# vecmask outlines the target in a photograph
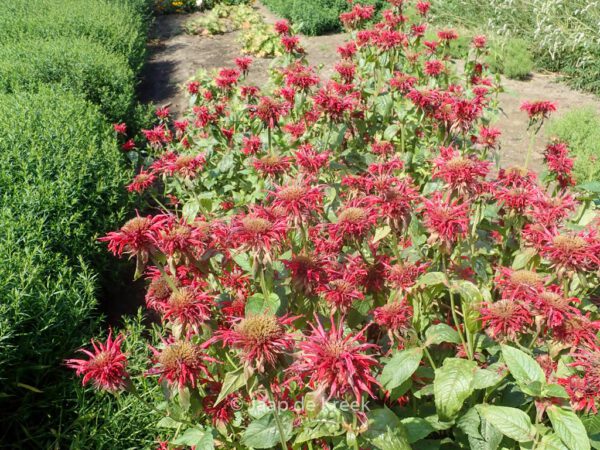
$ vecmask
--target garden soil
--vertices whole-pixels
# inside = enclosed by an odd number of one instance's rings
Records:
[[[164,15],[156,18],[149,44],[149,58],[142,76],[140,87],[140,99],[145,102],[153,102],[159,105],[167,105],[175,116],[181,116],[188,106],[184,83],[200,69],[210,70],[233,65],[233,59],[241,54],[238,31],[214,36],[188,35],[183,26],[188,20],[199,17],[202,13],[176,15]],[[504,92],[500,94],[500,113],[493,125],[502,130],[501,164],[505,166],[523,163],[529,141],[523,112],[518,109],[524,100],[551,100],[557,103],[559,116],[574,108],[590,106],[600,111],[600,98],[574,90],[559,81],[557,75],[536,73],[530,79],[523,81],[503,79]],[[339,59],[335,49],[347,39],[347,35],[340,33],[316,37],[302,36],[301,40],[310,64],[320,69],[321,75],[327,78],[332,74],[334,63]],[[255,58],[248,75],[248,83],[260,86],[266,81],[271,60]],[[539,137],[535,145],[532,168],[540,170],[545,139]],[[254,5],[269,24],[278,19],[261,4]]]

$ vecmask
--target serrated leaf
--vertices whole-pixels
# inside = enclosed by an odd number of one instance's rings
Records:
[[[219,403],[230,394],[237,391],[246,384],[246,379],[243,367],[241,367],[234,371],[226,373],[224,379],[220,392],[214,405],[220,404]]]
[[[535,437],[536,431],[528,415],[520,409],[509,407],[490,405],[479,405],[478,410],[481,416],[499,430],[504,435],[518,442],[526,442],[533,441]]]
[[[411,417],[400,420],[406,430],[406,434],[408,442],[412,444],[426,437],[431,433],[435,431],[429,422],[424,419],[416,417]]]
[[[274,414],[269,414],[251,422],[242,435],[242,443],[250,447],[258,449],[266,449],[276,446],[280,441],[279,432]],[[280,411],[279,416],[282,423],[283,438],[286,442],[291,438],[293,427],[293,413],[290,411]]]
[[[451,289],[461,295],[461,306],[463,313],[463,319],[465,327],[469,333],[475,333],[481,329],[481,323],[479,311],[479,306],[483,301],[483,294],[475,284],[465,280],[458,280]]]
[[[372,410],[367,413],[368,422],[369,426],[364,435],[375,448],[382,450],[410,450],[411,448],[404,428],[398,417],[388,408],[385,407],[381,409]]]
[[[427,272],[421,276],[418,280],[418,284],[422,286],[427,286],[446,285],[448,284],[448,280],[445,274],[441,272]]]
[[[375,231],[375,234],[373,240],[373,244],[378,242],[386,237],[390,234],[391,230],[390,226],[385,225],[385,226],[377,228]]]
[[[478,369],[475,373],[473,381],[473,389],[484,389],[495,385],[503,379],[504,377],[496,371],[485,369],[478,368]]]
[[[585,427],[577,415],[573,412],[559,407],[554,404],[547,408],[547,413],[554,430],[561,440],[569,450],[591,450],[590,442]]]
[[[258,315],[266,313],[276,314],[276,313],[280,306],[281,302],[279,296],[275,293],[270,293],[266,300],[262,293],[257,293],[248,298],[245,308],[245,312],[246,316],[254,315]]]
[[[568,448],[563,444],[561,440],[557,435],[553,433],[548,434],[543,436],[539,443],[538,447],[536,447],[536,450],[568,450]]]
[[[398,124],[390,124],[385,130],[383,134],[383,139],[386,141],[391,141],[397,134],[400,128]]]
[[[520,270],[525,268],[529,262],[537,253],[535,249],[531,248],[526,248],[518,253],[515,257],[512,264],[512,270]]]
[[[192,199],[184,204],[182,211],[182,215],[185,220],[190,224],[194,222],[200,209],[200,202],[196,199]]]
[[[197,450],[214,450],[214,442],[213,438],[212,433],[202,430],[198,428],[190,428],[171,442],[175,445],[180,445],[195,446]]]
[[[379,380],[383,387],[387,390],[391,390],[399,386],[411,377],[418,367],[423,355],[423,350],[418,347],[412,348],[395,353],[389,361],[385,364]]]
[[[516,348],[506,345],[501,345],[502,356],[511,374],[521,387],[526,387],[532,383],[538,382],[542,385],[546,385],[546,378],[543,370],[539,364],[530,356],[526,353]]]
[[[462,407],[464,401],[470,396],[473,391],[473,387],[472,383],[477,365],[475,362],[457,358],[446,358],[442,367],[436,369],[433,385],[435,403],[439,417],[443,420],[450,420],[455,417]]]
[[[425,332],[427,345],[440,344],[446,342],[457,344],[461,343],[460,342],[460,338],[458,333],[455,329],[448,325],[443,323],[430,326]]]

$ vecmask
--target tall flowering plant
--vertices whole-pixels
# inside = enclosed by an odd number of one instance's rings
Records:
[[[276,25],[285,52],[273,66],[269,83],[263,89],[244,83],[251,59],[240,57],[235,66],[189,82],[192,108],[184,120],[170,121],[168,111],[159,110],[160,124],[145,133],[146,145],[128,146],[141,167],[128,189],[148,198],[148,209],[102,239],[114,254],[137,261],[137,276],[147,279],[146,305],[162,338],[151,343],[147,371],[131,374],[120,346],[124,336],[113,336],[68,364],[96,387],[136,395],[139,377],[153,377],[163,386],[164,400],[155,406],[164,416],[158,424],[161,448],[217,448],[350,449],[467,448],[588,449],[598,426],[596,415],[600,396],[600,323],[594,301],[600,267],[599,218],[590,199],[574,189],[567,145],[553,141],[545,154],[549,170],[541,179],[525,166],[495,167],[500,132],[488,123],[499,87],[485,69],[486,38],[475,37],[459,75],[447,49],[458,33],[441,29],[435,41],[424,41],[429,3],[394,0],[379,22],[366,29],[373,8],[357,4],[341,18],[352,38],[337,50],[341,58],[330,80],[323,79],[306,63],[301,45],[285,21]],[[522,107],[536,126],[556,108],[551,102],[535,102]]]

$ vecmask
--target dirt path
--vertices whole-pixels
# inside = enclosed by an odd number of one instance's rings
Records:
[[[209,37],[204,37],[185,34],[184,23],[203,13],[187,15],[170,15],[157,17],[149,45],[150,55],[140,88],[140,100],[161,105],[169,104],[172,112],[178,117],[187,109],[187,96],[182,88],[187,80],[200,69],[211,69],[233,65],[234,58],[240,55],[239,32]],[[561,115],[574,108],[590,106],[600,111],[600,98],[574,90],[559,82],[557,75],[536,73],[528,81],[503,80],[504,91],[500,96],[500,105],[502,112],[494,126],[502,130],[502,152],[501,161],[503,165],[518,164],[522,163],[528,146],[527,123],[524,113],[518,109],[524,100],[556,100],[559,109],[557,115]],[[333,70],[333,65],[338,59],[336,48],[347,39],[345,34],[332,34],[318,37],[302,36],[302,44],[307,52],[307,57],[310,64],[321,68],[321,74],[328,78]],[[248,77],[249,83],[259,85],[265,82],[271,60],[255,58]],[[540,169],[545,139],[538,138],[532,165],[533,169]],[[273,23],[277,18],[258,2],[256,7],[268,23]]]

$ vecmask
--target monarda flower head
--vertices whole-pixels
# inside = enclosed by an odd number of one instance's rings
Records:
[[[403,337],[411,327],[412,321],[413,311],[412,307],[405,298],[399,301],[395,301],[374,309],[373,313],[374,321],[380,326],[388,331],[390,335],[399,338]]]
[[[111,331],[105,343],[92,340],[93,351],[82,349],[78,350],[88,356],[88,359],[69,359],[65,361],[67,366],[75,370],[77,375],[83,377],[82,382],[85,386],[90,380],[96,388],[113,392],[126,388],[129,376],[126,369],[127,363],[127,359],[121,350],[121,345],[123,341],[123,336],[119,335],[113,340],[112,333]]]
[[[290,168],[291,164],[291,158],[286,156],[282,156],[275,154],[271,154],[255,159],[252,163],[253,167],[259,172],[267,176],[272,177],[283,174]]]
[[[531,121],[543,120],[549,117],[550,113],[555,112],[557,108],[555,103],[548,101],[525,101],[520,105],[520,110],[526,112],[528,116]]]
[[[252,117],[258,117],[266,127],[272,129],[278,124],[280,117],[285,111],[283,104],[268,96],[264,96],[259,99],[258,105],[248,105],[247,109],[248,109]]]
[[[214,296],[206,293],[192,286],[183,286],[172,292],[167,302],[164,306],[164,312],[163,319],[170,321],[174,321],[184,326],[198,326],[205,322],[210,316],[210,310],[214,303]]]
[[[585,374],[581,377],[578,375],[573,375],[566,378],[562,378],[558,380],[558,383],[564,387],[570,398],[570,405],[574,411],[582,411],[587,414],[591,413],[596,414],[598,413],[598,409],[597,405],[600,400],[600,389],[591,382],[590,377]]]
[[[153,185],[157,178],[154,172],[150,171],[141,170],[135,177],[132,182],[127,187],[128,192],[134,192],[141,193]]]
[[[189,341],[178,341],[168,340],[163,342],[164,348],[158,349],[150,347],[154,355],[155,366],[147,372],[151,375],[159,375],[159,382],[165,380],[170,385],[174,385],[180,388],[188,386],[193,388],[197,386],[199,382],[204,382],[212,377],[205,363],[216,363],[217,361],[203,352],[200,346]]]
[[[546,279],[543,275],[533,271],[523,269],[519,270],[514,270],[507,267],[499,267],[499,274],[495,280],[495,285],[501,294],[503,298],[508,299],[522,298],[531,299],[543,291]]]
[[[377,345],[365,342],[364,335],[366,328],[357,333],[344,334],[344,326],[335,324],[332,317],[330,330],[326,331],[319,320],[315,317],[316,325],[310,324],[311,332],[306,338],[298,343],[299,351],[296,356],[296,361],[287,371],[292,377],[305,381],[315,390],[318,396],[328,399],[335,398],[343,398],[347,394],[351,395],[361,404],[364,393],[374,398],[374,390],[379,384],[372,373],[379,364],[373,355],[368,353],[379,350]]]
[[[522,303],[517,300],[502,299],[493,303],[483,303],[480,309],[481,319],[485,330],[488,335],[494,339],[502,340],[515,341],[519,334],[523,333],[533,322],[530,312]]]
[[[386,278],[391,287],[398,290],[407,291],[415,285],[418,279],[427,269],[429,265],[428,263],[414,262],[403,261],[392,265],[387,265],[387,271]]]
[[[489,171],[490,162],[480,160],[475,157],[462,156],[459,151],[451,147],[440,147],[440,156],[434,159],[434,169],[432,174],[432,178],[442,180],[452,189],[456,191],[460,194],[471,194],[476,192],[487,175]]]
[[[576,184],[572,174],[574,164],[574,160],[569,155],[569,150],[566,144],[562,142],[554,142],[546,147],[544,154],[545,162],[549,170],[563,189],[567,187]]]
[[[196,221],[197,226],[188,224],[186,220],[172,216],[165,215],[166,224],[159,230],[156,236],[156,242],[160,250],[167,256],[173,256],[177,254],[185,254],[192,255],[197,253],[205,247],[205,242],[208,238],[209,224],[200,220]]]
[[[270,313],[266,312],[261,314],[251,315],[240,320],[228,329],[223,329],[216,332],[213,341],[222,341],[223,345],[230,346],[239,351],[241,359],[248,370],[263,373],[277,366],[281,357],[290,352],[294,346],[294,336],[285,328],[293,323],[296,318],[288,316],[278,317]]]
[[[425,225],[431,233],[429,240],[432,244],[438,242],[448,249],[454,243],[467,235],[469,227],[469,203],[459,203],[458,199],[450,200],[445,200],[442,193],[438,191],[434,193],[431,199],[424,199],[424,205],[422,209]]]
[[[365,235],[375,224],[377,220],[377,213],[374,207],[377,200],[375,197],[362,197],[364,198],[354,199],[348,202],[338,210],[337,217],[337,222],[329,225],[329,229],[333,236],[341,239],[348,238],[357,238]]]
[[[145,217],[137,216],[124,224],[119,231],[111,232],[98,240],[104,242],[108,242],[108,249],[116,256],[121,256],[124,254],[137,258],[137,275],[141,275],[144,267],[150,257],[156,250],[156,235],[162,228],[165,221],[163,216],[149,216]]]
[[[561,277],[566,271],[583,272],[597,271],[600,267],[600,239],[595,229],[591,228],[576,232],[570,231],[563,231],[556,229],[550,229],[543,227],[530,227],[525,229],[523,235],[526,241],[535,247],[543,258],[549,261]]]
[[[304,179],[284,186],[276,186],[276,189],[270,195],[273,199],[272,203],[273,207],[279,207],[283,209],[287,217],[296,221],[300,221],[305,217],[309,215],[313,212],[319,212],[321,209],[322,197],[322,193],[319,186],[310,186]]]
[[[265,210],[257,209],[255,211],[247,214],[240,214],[234,217],[230,225],[231,238],[236,246],[255,253],[256,255],[260,254],[269,258],[273,251],[279,248],[286,235],[287,227],[285,219],[272,217]]]

